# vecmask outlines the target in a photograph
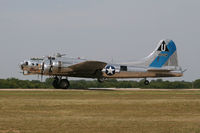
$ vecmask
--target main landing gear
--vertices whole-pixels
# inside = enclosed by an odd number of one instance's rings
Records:
[[[70,85],[69,81],[67,80],[69,79],[62,79],[62,77],[58,78],[59,77],[55,77],[53,83],[52,84],[54,88],[59,89],[68,89]]]
[[[106,80],[103,78],[97,78],[97,81],[100,83],[102,83]]]
[[[149,85],[151,83],[145,78],[144,84],[147,85]]]

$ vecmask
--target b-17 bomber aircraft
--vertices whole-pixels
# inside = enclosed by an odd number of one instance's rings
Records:
[[[177,51],[175,43],[171,40],[166,39],[160,41],[156,49],[148,56],[140,61],[114,64],[115,63],[108,63],[100,61],[87,60],[78,58],[73,58],[65,57],[64,55],[58,54],[55,56],[50,56],[42,58],[31,58],[33,59],[23,61],[20,65],[22,71],[24,75],[40,75],[49,76],[54,78],[52,85],[56,88],[65,89],[69,88],[70,84],[67,77],[93,78],[96,78],[99,82],[103,82],[105,79],[114,78],[145,78],[144,84],[146,85],[150,84],[147,78],[174,77],[179,77],[183,76],[182,68],[178,66]]]

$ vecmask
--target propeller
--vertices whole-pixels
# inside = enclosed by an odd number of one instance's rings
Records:
[[[42,62],[41,73],[41,81],[42,83],[44,72],[44,62]]]
[[[49,59],[50,61],[50,63],[49,66],[50,64],[49,73],[52,73],[53,64],[52,59],[52,57],[50,57]]]
[[[24,66],[22,64],[21,67],[23,75],[25,74],[24,70]]]
[[[24,63],[22,61],[19,65],[19,66],[22,71],[22,72],[19,73],[23,73],[24,76]]]

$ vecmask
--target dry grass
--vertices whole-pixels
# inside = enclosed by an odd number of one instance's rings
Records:
[[[190,133],[200,133],[200,91],[99,91],[95,90],[89,91],[76,91],[71,90],[67,91],[0,91],[0,133],[69,133],[134,133]]]

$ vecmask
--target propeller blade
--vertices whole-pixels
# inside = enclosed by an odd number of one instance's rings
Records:
[[[43,79],[44,69],[44,62],[42,62],[41,75],[41,83]]]
[[[49,60],[50,60],[50,64],[49,73],[52,73],[53,64],[52,57],[50,57]]]
[[[49,73],[52,73],[52,70],[53,66],[51,65],[49,69]]]
[[[44,71],[44,62],[42,62],[41,74],[43,75]]]

